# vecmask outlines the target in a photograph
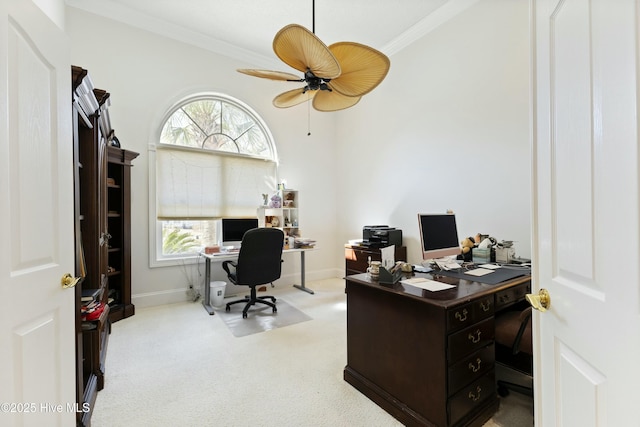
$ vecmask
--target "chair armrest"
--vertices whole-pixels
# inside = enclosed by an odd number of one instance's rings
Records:
[[[223,261],[222,266],[222,267],[227,274],[228,275],[234,274],[230,271],[229,266],[230,264],[234,269],[237,268],[237,264],[235,261],[231,260],[226,260],[228,261]]]

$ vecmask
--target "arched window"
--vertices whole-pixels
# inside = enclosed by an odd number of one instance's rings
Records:
[[[265,125],[259,117],[245,105],[236,100],[220,95],[203,95],[189,100],[177,106],[170,114],[164,123],[161,134],[160,143],[209,150],[245,154],[275,161],[275,154],[272,139]]]
[[[162,126],[155,156],[155,214],[157,222],[157,235],[156,254],[158,259],[190,256],[204,247],[219,244],[219,219],[223,217],[256,217],[256,209],[262,199],[262,194],[274,192],[277,180],[277,156],[272,136],[262,119],[249,107],[236,99],[220,94],[204,94],[185,99],[168,112]]]

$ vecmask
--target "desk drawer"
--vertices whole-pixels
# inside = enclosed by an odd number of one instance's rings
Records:
[[[469,303],[447,310],[447,331],[452,332],[474,324],[477,322],[493,315],[494,311],[494,301],[493,296],[487,296],[473,301]]]
[[[448,336],[448,360],[450,364],[455,363],[464,357],[484,347],[493,343],[495,333],[494,318],[492,317],[478,323]]]
[[[458,391],[467,384],[474,381],[489,371],[494,369],[495,353],[494,344],[492,344],[462,359],[461,361],[449,367],[448,372],[448,395],[450,396]]]
[[[495,373],[493,369],[475,382],[464,388],[450,399],[448,404],[449,408],[449,425],[454,425],[462,418],[468,414],[487,399],[496,396]]]
[[[522,284],[496,293],[495,296],[495,306],[496,310],[502,309],[518,302],[524,299],[526,294],[530,291],[530,281]]]

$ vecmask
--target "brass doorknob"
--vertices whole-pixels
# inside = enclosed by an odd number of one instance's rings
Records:
[[[532,294],[527,294],[526,299],[534,309],[544,312],[550,307],[551,301],[549,293],[546,289],[542,288],[539,291],[538,295]]]
[[[71,288],[75,287],[80,280],[80,277],[73,277],[71,274],[67,273],[61,277],[61,284],[64,289]]]

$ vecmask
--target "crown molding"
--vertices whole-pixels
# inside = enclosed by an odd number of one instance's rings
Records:
[[[90,13],[120,22],[164,37],[191,45],[250,64],[265,67],[272,67],[280,62],[275,59],[234,45],[202,34],[191,30],[142,13],[113,2],[107,2],[99,0],[65,0],[66,5]]]
[[[450,0],[433,12],[411,27],[395,39],[382,47],[381,51],[390,56],[402,50],[429,33],[478,2],[480,0]]]

